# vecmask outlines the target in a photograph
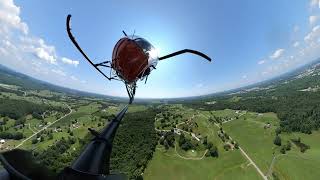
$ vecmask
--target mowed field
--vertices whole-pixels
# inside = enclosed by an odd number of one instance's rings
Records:
[[[190,117],[194,116],[193,120],[198,124],[198,128],[194,130],[195,134],[200,133],[202,137],[207,136],[209,142],[213,142],[218,148],[219,152],[219,158],[209,157],[203,157],[204,150],[195,149],[193,153],[189,151],[186,152],[180,149],[176,143],[175,148],[170,148],[169,150],[165,150],[162,145],[158,145],[152,159],[149,163],[143,175],[144,179],[149,180],[161,180],[165,179],[172,180],[182,180],[205,179],[262,179],[247,159],[243,156],[239,150],[235,149],[236,150],[225,151],[223,148],[223,143],[219,138],[217,134],[219,128],[217,127],[208,120],[211,113],[207,111],[197,111],[188,109],[188,113]],[[227,110],[225,111],[218,111],[216,115],[222,115],[224,116],[229,113],[233,118],[235,112],[231,110]],[[186,159],[188,158],[195,158],[193,159]]]
[[[248,165],[248,161],[241,155],[240,151],[235,151],[222,153],[218,158],[207,157],[201,160],[188,160],[178,157],[173,148],[165,152],[163,149],[157,148],[152,159],[149,163],[147,167],[143,176],[145,180],[181,180],[204,179],[258,179],[260,178],[253,167]]]
[[[300,133],[280,134],[282,140],[282,144],[286,144],[291,139],[300,137],[302,142],[310,146],[312,148],[303,153],[299,151],[301,150],[291,142],[292,146],[291,150],[286,152],[286,154],[282,154],[279,152],[280,148],[272,143],[275,137],[275,130],[279,125],[279,121],[275,114],[271,113],[260,114],[254,113],[248,113],[242,117],[236,120],[225,123],[223,125],[224,130],[234,139],[238,142],[243,149],[253,160],[269,179],[275,179],[275,176],[280,179],[284,179],[297,180],[301,179],[308,180],[318,179],[320,176],[320,136],[320,132],[316,131],[309,135]],[[264,125],[269,122],[271,124],[271,128],[264,129]]]

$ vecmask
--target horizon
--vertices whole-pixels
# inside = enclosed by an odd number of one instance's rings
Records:
[[[32,3],[22,1],[0,0],[0,46],[1,64],[13,70],[52,84],[72,89],[116,97],[127,97],[123,83],[107,81],[91,67],[74,47],[67,36],[65,25],[65,19],[68,13],[72,14],[72,29],[76,39],[91,59],[98,61],[111,58],[111,53],[116,42],[122,37],[122,29],[128,34],[134,33],[150,41],[159,51],[159,57],[181,49],[190,48],[201,51],[207,54],[214,60],[210,64],[197,57],[186,55],[161,62],[151,74],[147,83],[139,82],[136,97],[140,99],[161,99],[184,98],[202,96],[218,93],[244,87],[275,78],[311,62],[320,57],[320,28],[319,23],[320,17],[319,4],[309,1],[292,2],[287,0],[279,2],[274,0],[260,6],[261,2],[248,3],[248,1],[234,2],[203,1],[199,3],[191,2],[181,7],[179,1],[171,2],[157,2],[157,11],[153,10],[154,4],[146,1],[117,3],[117,2],[72,3],[32,1]],[[83,13],[85,9],[96,13]],[[140,12],[134,12],[136,8],[141,8]],[[166,4],[172,5],[169,9]],[[122,11],[120,15],[116,13]]]

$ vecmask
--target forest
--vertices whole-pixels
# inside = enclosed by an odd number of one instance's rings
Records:
[[[51,110],[55,110],[61,112],[66,112],[69,110],[66,108],[59,107],[57,106],[55,107],[44,104],[39,104],[33,103],[29,101],[10,99],[0,98],[0,115],[4,117],[6,116],[11,118],[17,120],[25,118],[26,115],[31,114],[36,118],[41,118],[41,114],[46,111]]]
[[[148,110],[131,113],[127,113],[122,123],[117,132],[116,136],[114,140],[113,149],[111,159],[111,167],[112,171],[121,172],[126,174],[129,179],[137,179],[142,178],[141,174],[142,174],[148,162],[152,157],[156,146],[158,141],[154,125],[154,118],[157,110],[149,108]]]
[[[309,87],[316,87],[320,82],[320,78],[317,76],[310,76],[299,79],[293,78],[288,80],[268,83],[260,87],[265,90],[246,92],[247,93],[229,94],[206,98],[206,99],[191,101],[184,103],[185,106],[209,110],[222,110],[228,108],[238,110],[247,110],[260,113],[271,112],[276,112],[280,121],[280,130],[286,132],[301,132],[309,134],[314,130],[320,129],[320,95],[318,92],[310,91],[300,91]],[[215,101],[215,104],[207,104],[203,101]],[[236,101],[231,99],[235,97],[239,99]]]
[[[111,158],[111,172],[118,172],[126,174],[129,179],[137,179],[142,178],[141,174],[142,174],[148,162],[152,157],[158,141],[158,138],[154,129],[154,118],[156,114],[156,109],[150,109],[143,111],[127,113],[121,123],[114,139],[113,148]],[[73,160],[80,155],[82,150],[92,137],[92,136],[89,132],[84,139],[76,138],[72,137],[59,139],[53,146],[44,151],[34,151],[34,154],[37,160],[54,172],[57,173],[65,167],[70,166]],[[78,141],[81,146],[75,150],[70,151],[70,146]]]

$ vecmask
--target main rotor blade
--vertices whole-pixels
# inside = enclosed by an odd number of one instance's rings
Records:
[[[113,79],[115,78],[109,77],[98,68],[95,65],[83,51],[75,39],[71,32],[70,23],[71,17],[70,13],[67,17],[66,24],[67,28],[67,32],[69,37],[73,43],[80,52],[91,65],[96,68],[96,70],[102,74],[103,76],[109,80]]]
[[[193,50],[189,49],[183,49],[185,50],[181,50],[167,55],[162,57],[159,57],[159,60],[162,60],[173,57],[174,56],[175,56],[185,53],[191,53],[202,57],[206,59],[211,62],[211,58],[206,55],[205,54],[198,51]]]

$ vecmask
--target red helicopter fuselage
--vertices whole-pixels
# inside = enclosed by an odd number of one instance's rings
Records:
[[[143,48],[139,46],[139,45],[135,40],[125,37],[119,40],[116,44],[113,50],[112,57],[112,67],[116,72],[119,77],[128,83],[133,83],[139,78],[147,74],[143,74],[146,70],[148,67],[148,62],[149,56],[148,54],[144,52]]]

